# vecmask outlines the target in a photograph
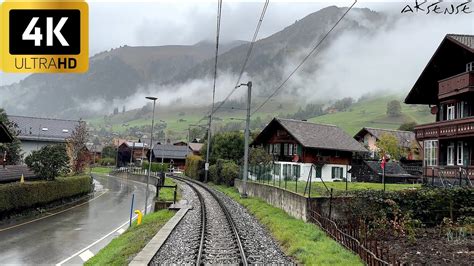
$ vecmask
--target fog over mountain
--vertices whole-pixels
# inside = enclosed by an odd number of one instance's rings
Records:
[[[214,43],[210,41],[204,41],[191,45],[139,46],[124,46],[99,53],[91,57],[89,73],[80,74],[60,75],[34,74],[15,84],[0,87],[1,94],[0,103],[9,113],[16,114],[76,118],[110,113],[114,107],[126,105],[127,109],[138,108],[144,105],[144,96],[152,94],[158,96],[162,105],[207,105],[211,102]],[[299,96],[302,103],[335,99],[346,96],[357,97],[368,92],[408,91],[446,33],[474,34],[472,16],[433,16],[378,12],[365,8],[354,8],[318,50],[292,78],[279,94],[278,100],[284,102],[286,95]],[[346,9],[332,6],[310,14],[275,33],[258,41],[255,46],[242,81],[253,80],[256,101],[269,94],[294,68],[314,45],[332,26]],[[248,41],[225,41],[220,47],[216,100],[222,99],[233,88],[249,46]],[[242,96],[243,91],[238,91],[233,97],[237,98]]]

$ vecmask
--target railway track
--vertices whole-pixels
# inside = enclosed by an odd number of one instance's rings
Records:
[[[223,201],[217,196],[215,192],[199,182],[185,178],[174,176],[172,177],[189,185],[196,194],[200,203],[201,218],[199,247],[197,252],[196,265],[209,264],[235,264],[248,265],[246,255],[239,235],[235,223],[232,218],[230,213]]]

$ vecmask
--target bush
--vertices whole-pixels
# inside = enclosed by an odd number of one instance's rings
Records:
[[[222,163],[221,176],[222,183],[227,185],[228,186],[232,186],[234,185],[234,181],[239,175],[239,166],[235,163],[231,161],[226,162]]]
[[[104,166],[111,166],[115,165],[115,159],[113,158],[102,158],[98,161],[99,165]]]
[[[39,151],[34,151],[29,155],[25,159],[26,164],[33,170],[35,174],[39,176],[48,180],[54,180],[58,176],[62,174],[66,174],[70,171],[69,166],[69,158],[67,154],[65,145],[61,144],[55,145],[49,145],[42,147]]]
[[[205,162],[202,158],[202,157],[195,155],[191,155],[186,158],[185,171],[186,176],[187,176],[196,180],[203,181],[204,179],[204,172]]]
[[[167,163],[158,163],[152,162],[151,169],[152,172],[168,172],[169,170],[170,165]],[[149,163],[147,162],[143,162],[142,167],[142,169],[148,170],[149,168]]]
[[[75,176],[71,177],[60,177],[53,181],[35,181],[22,183],[18,182],[0,185],[0,216],[3,216],[7,212],[19,210],[27,208],[40,206],[54,201],[90,193],[92,189],[92,181],[90,176]]]
[[[238,178],[239,172],[239,166],[234,162],[230,160],[228,160],[218,159],[215,165],[211,165],[209,168],[209,172],[210,180],[211,180],[216,184],[224,184],[228,186],[233,186],[235,177],[236,178]]]

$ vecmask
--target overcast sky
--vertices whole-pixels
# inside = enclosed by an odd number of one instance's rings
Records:
[[[193,44],[202,40],[215,40],[215,30],[217,1],[201,1],[181,0],[179,1],[149,1],[145,2],[107,1],[89,1],[90,13],[90,55],[124,45],[137,46],[145,46],[175,44]],[[263,6],[264,1],[224,1],[222,13],[222,20],[221,37],[223,41],[251,39],[259,15]],[[348,6],[353,2],[349,1],[333,2],[309,1],[297,2],[271,1],[268,9],[259,35],[260,39],[280,30],[307,15],[329,5]],[[413,4],[414,0],[405,2],[373,1],[359,1],[355,7],[367,7],[374,10],[387,12],[400,16],[400,10],[407,4]],[[0,73],[1,85],[14,83],[25,76]],[[469,20],[466,16],[459,16],[459,20],[464,24],[464,28],[471,28],[470,34],[474,31],[473,20]],[[438,28],[437,32],[447,32],[452,31],[452,24],[445,31]],[[438,21],[444,15],[434,15]],[[428,16],[419,14],[416,16]],[[440,39],[436,39],[437,44]]]

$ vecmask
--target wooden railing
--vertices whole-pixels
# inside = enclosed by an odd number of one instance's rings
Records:
[[[426,124],[415,127],[416,138],[419,140],[434,138],[456,136],[465,136],[470,134],[474,135],[474,117],[469,117],[460,119],[444,121],[434,123]]]
[[[474,92],[474,72],[472,71],[470,72],[466,72],[444,79],[438,82],[439,86],[439,90],[438,95],[439,99],[449,97],[458,94],[473,90]]]

